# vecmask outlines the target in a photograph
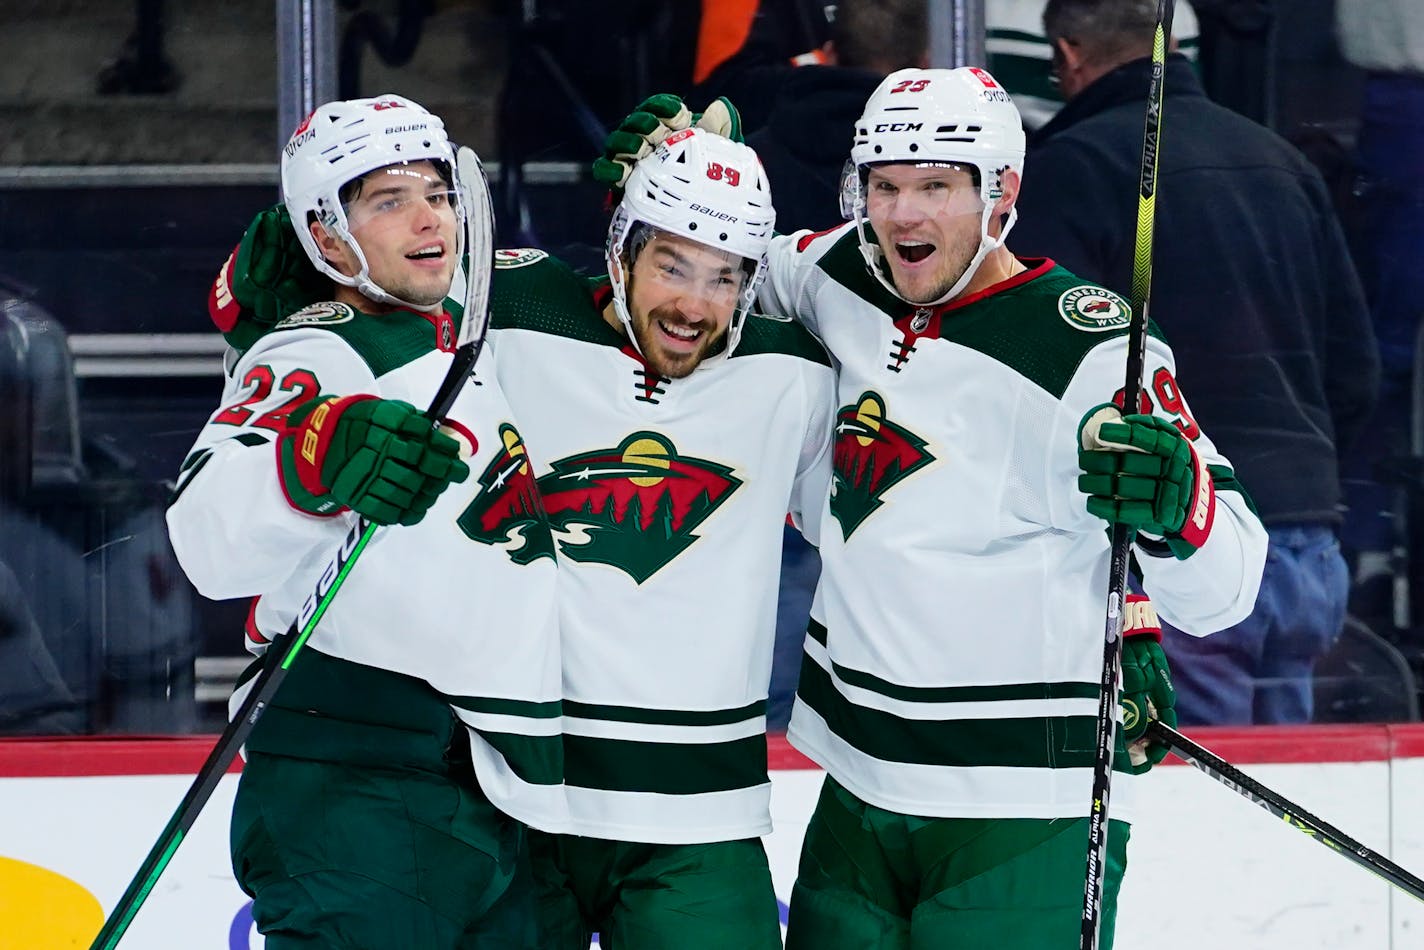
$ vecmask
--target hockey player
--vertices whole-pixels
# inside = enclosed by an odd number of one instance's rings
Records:
[[[1154,328],[1146,352],[1146,399],[1125,416],[1110,402],[1124,380],[1128,302],[1044,260],[1017,260],[1003,244],[1013,224],[1025,143],[1020,119],[1007,94],[984,69],[896,71],[877,88],[856,125],[844,196],[849,224],[775,239],[760,305],[795,316],[820,337],[839,367],[833,488],[821,537],[822,570],[789,738],[829,773],[804,842],[787,935],[789,949],[989,946],[1024,949],[1072,945],[1080,929],[1108,564],[1107,521],[1131,526],[1143,582],[1163,616],[1186,629],[1211,632],[1241,620],[1252,608],[1264,560],[1265,534],[1232,470],[1194,420],[1176,383],[1171,350]],[[1144,622],[1124,646],[1124,723],[1129,741],[1140,736],[1151,714],[1170,722],[1171,687],[1161,649]],[[1117,754],[1101,942],[1109,948],[1132,806],[1132,777],[1165,752],[1138,744]],[[605,162],[628,165],[628,152],[611,146]]]
[[[783,527],[788,510],[814,544],[830,473],[834,376],[824,350],[798,324],[748,313],[764,274],[775,214],[759,160],[748,147],[694,127],[670,136],[635,168],[608,231],[608,279],[591,285],[539,250],[506,251],[497,258],[491,345],[499,357],[499,377],[535,449],[536,472],[560,555],[568,797],[574,835],[531,835],[544,950],[585,950],[594,931],[620,950],[780,949],[777,905],[760,836],[771,831],[765,718]]]
[[[457,948],[533,946],[533,922],[523,822],[556,830],[565,827],[553,544],[519,432],[486,353],[438,431],[420,414],[448,370],[458,314],[445,299],[462,255],[463,206],[454,184],[455,159],[440,120],[410,100],[389,96],[323,104],[292,136],[280,160],[284,201],[306,257],[327,279],[328,300],[291,314],[248,345],[229,375],[222,401],[184,462],[168,517],[174,549],[194,585],[209,598],[254,597],[246,637],[256,653],[288,626],[358,515],[384,526],[356,563],[248,741],[230,829],[234,869],[269,948],[386,947]],[[227,292],[242,285],[230,262],[218,284],[217,306],[238,306]]]
[[[626,948],[779,948],[782,938],[766,855],[757,837],[770,831],[765,706],[775,622],[777,565],[787,512],[814,543],[829,479],[834,383],[827,355],[800,325],[748,312],[764,274],[775,214],[759,162],[752,150],[699,128],[671,137],[640,164],[609,228],[606,278],[591,283],[542,251],[522,248],[496,253],[490,350],[497,356],[498,378],[532,444],[538,483],[557,539],[563,636],[567,781],[573,835],[531,834],[543,949],[582,950],[597,931],[605,945]],[[266,212],[250,227],[233,276],[250,311],[308,292],[284,225]],[[234,343],[244,344],[267,330],[247,311],[240,321],[214,313]]]

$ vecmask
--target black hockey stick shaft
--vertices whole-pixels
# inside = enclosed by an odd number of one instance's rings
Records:
[[[1113,523],[1110,535],[1110,566],[1098,708],[1095,730],[1095,754],[1079,950],[1096,950],[1101,927],[1102,897],[1107,849],[1110,794],[1118,700],[1117,693],[1128,569],[1133,533],[1127,525]],[[1131,292],[1132,296],[1123,397],[1123,413],[1137,413],[1140,400],[1151,292],[1153,237],[1166,52],[1174,8],[1173,0],[1158,0],[1139,180],[1139,197]]]
[[[184,796],[90,946],[90,950],[112,950],[116,947],[277,691],[297,655],[311,635],[379,526],[361,517],[352,526],[334,558],[328,564],[290,627],[269,644],[264,664],[240,706],[220,736]],[[466,191],[466,253],[470,262],[460,332],[451,364],[425,414],[435,425],[445,418],[469,376],[482,349],[488,327],[489,280],[493,262],[492,214],[487,183],[473,151],[460,149],[457,178]]]
[[[1420,900],[1424,902],[1424,881],[1247,775],[1237,768],[1176,730],[1158,721],[1151,721],[1147,727],[1147,737],[1164,745],[1180,758],[1233,791],[1340,855]]]

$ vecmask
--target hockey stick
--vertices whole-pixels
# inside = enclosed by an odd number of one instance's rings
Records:
[[[1148,737],[1167,746],[1174,754],[1204,773],[1323,845],[1420,900],[1424,902],[1424,881],[1256,781],[1232,765],[1169,726],[1154,720],[1147,725]]]
[[[93,942],[89,950],[114,950],[260,717],[265,711],[299,651],[304,646],[379,526],[359,517],[325,569],[289,629],[270,643],[262,670],[252,682],[250,690],[198,772],[192,784]],[[488,184],[479,161],[471,149],[463,147],[457,153],[456,183],[465,206],[465,255],[468,265],[461,324],[451,365],[425,414],[435,425],[446,416],[471,373],[484,343],[489,323],[490,278],[493,265],[493,219]]]
[[[1099,704],[1095,732],[1096,741],[1080,944],[1081,950],[1096,950],[1101,926],[1102,894],[1107,848],[1109,801],[1117,716],[1123,613],[1133,532],[1125,524],[1113,523],[1110,534],[1110,571],[1104,634]],[[1166,51],[1174,7],[1174,0],[1158,0],[1139,180],[1139,197],[1131,290],[1132,296],[1124,388],[1123,413],[1136,413],[1140,401],[1150,303],[1155,205]]]

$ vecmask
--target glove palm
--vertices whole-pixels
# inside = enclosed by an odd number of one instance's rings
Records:
[[[742,141],[741,121],[736,109],[726,97],[719,97],[701,113],[692,113],[680,97],[665,93],[646,98],[605,139],[604,155],[593,162],[592,172],[594,179],[607,185],[614,193],[621,190],[638,161],[647,155],[670,134],[695,126],[738,142]]]

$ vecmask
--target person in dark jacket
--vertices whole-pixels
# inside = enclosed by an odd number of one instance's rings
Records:
[[[1147,396],[1176,414],[1182,431],[1206,427],[1252,495],[1270,535],[1270,548],[1256,611],[1244,623],[1201,639],[1164,628],[1183,724],[1310,722],[1312,667],[1339,636],[1346,608],[1349,575],[1336,538],[1340,517],[1339,457],[1370,411],[1378,390],[1379,362],[1365,300],[1325,187],[1318,173],[1298,151],[1266,128],[1208,100],[1187,61],[1173,53],[1166,65],[1150,315],[1172,343],[1183,387],[1196,395],[1188,408],[1171,378],[1145,380]],[[1047,0],[1044,30],[1054,48],[1054,69],[1068,104],[1030,140],[1013,246],[1019,255],[1045,254],[1081,276],[1126,294],[1131,290],[1140,162],[1155,20],[1155,0]]]

